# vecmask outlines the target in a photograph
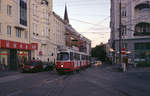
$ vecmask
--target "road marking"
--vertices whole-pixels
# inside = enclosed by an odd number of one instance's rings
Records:
[[[9,76],[1,78],[0,79],[0,83],[5,83],[10,81],[14,81],[18,79],[20,79],[24,76],[19,75],[15,75],[13,76]]]
[[[23,92],[22,90],[18,90],[18,91],[13,92],[7,95],[8,96],[15,96]]]

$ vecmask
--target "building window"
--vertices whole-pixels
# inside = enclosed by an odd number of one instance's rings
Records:
[[[145,3],[146,4],[143,3],[138,5],[134,8],[137,10],[138,10],[138,12],[142,14],[143,13],[149,13],[150,9],[150,5]]]
[[[8,5],[7,6],[7,15],[10,16],[11,16],[11,14],[12,6]]]
[[[16,29],[16,37],[21,38],[21,29]]]
[[[7,34],[11,36],[11,26],[8,25],[7,28]]]
[[[0,22],[0,35],[2,32],[2,24]]]
[[[135,58],[138,59],[144,59],[147,63],[147,60],[149,64],[150,58],[150,50],[149,52],[150,46],[150,42],[145,42],[143,43],[135,43],[134,47],[135,51]],[[140,61],[144,61],[142,60],[137,60]]]
[[[33,5],[33,14],[34,16],[38,16],[38,7],[35,5]]]
[[[28,33],[29,32],[25,31],[25,39],[28,39]]]
[[[122,36],[126,36],[127,34],[127,27],[128,26],[124,25],[122,27]]]
[[[147,43],[135,43],[135,48],[133,49],[138,50],[149,50],[150,48],[150,43],[149,42]]]
[[[25,0],[20,0],[20,24],[25,25],[23,26],[27,26],[27,1]]]
[[[141,23],[140,23],[135,26],[135,31],[134,35],[150,35],[150,24],[149,23],[145,23],[143,22]]]
[[[122,16],[125,17],[126,15],[126,8],[124,6],[122,9]]]
[[[37,37],[38,33],[38,25],[34,23],[33,26],[33,35],[36,35]]]

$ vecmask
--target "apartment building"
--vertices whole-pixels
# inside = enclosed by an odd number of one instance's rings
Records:
[[[51,23],[52,19],[51,17],[52,11],[52,0],[29,0],[30,7],[29,10],[29,22],[30,30],[29,28],[30,36],[30,42],[38,43],[38,50],[32,50],[31,55],[32,53],[32,58],[39,59],[43,61],[48,61],[48,60],[50,61],[53,55],[52,49],[51,42],[52,39],[50,35],[51,35],[52,28],[50,27],[52,27]]]
[[[69,47],[69,48],[73,48],[82,52],[86,52],[89,53],[91,42],[91,41],[86,38],[85,37],[80,35],[69,23],[68,15],[67,14],[67,10],[65,10],[65,14],[68,16],[63,20],[62,18],[52,11],[52,0],[0,0],[0,71],[3,70],[15,70],[19,69],[20,64],[25,60],[28,60],[33,58],[38,59],[39,59],[46,62],[48,61],[56,63],[57,54],[61,49]]]
[[[72,49],[77,51],[84,52],[88,54],[90,54],[91,46],[91,41],[83,36],[79,33],[69,24],[69,20],[67,11],[67,7],[65,5],[65,8],[64,19],[63,19],[58,15],[54,12],[53,13],[53,32],[52,30],[53,37],[52,35],[53,40],[51,41],[53,41],[53,45],[54,45],[52,49],[54,50],[54,58],[55,56],[54,60],[56,60],[57,54],[60,51],[67,49]]]
[[[73,28],[72,25],[69,24],[69,19],[66,5],[65,8],[64,18],[65,24],[65,31],[66,29],[65,34],[65,41],[66,47],[70,48],[77,51],[87,53],[87,55],[90,55],[91,49],[91,40],[90,40],[82,35]]]
[[[29,3],[28,1],[30,0],[0,0],[0,70],[17,70],[19,65],[23,58],[25,59],[29,59],[31,50],[36,50],[37,48],[36,43],[33,43],[29,41],[29,16],[26,14],[29,14],[29,9],[28,5]]]
[[[150,12],[150,0],[111,0],[111,21],[110,25],[111,29],[111,35],[110,42],[111,46],[115,51],[117,54],[119,50],[119,29],[120,21],[119,17],[121,16],[121,25],[122,43],[122,47],[127,49],[126,50],[131,54],[128,54],[129,58],[131,58],[132,62],[149,62],[150,60]],[[120,8],[119,4],[121,1],[121,15],[120,12]]]
[[[54,12],[53,13],[53,33],[52,33],[54,38],[53,38],[52,42],[53,40],[54,50],[54,57],[56,58],[54,58],[56,61],[57,53],[58,52],[65,48],[66,47],[65,44],[65,30],[66,32],[65,27],[65,23],[63,19],[58,15]]]

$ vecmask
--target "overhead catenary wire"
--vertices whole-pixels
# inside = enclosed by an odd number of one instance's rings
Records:
[[[87,22],[82,20],[78,20],[76,19],[76,21],[81,22],[86,24],[89,24],[94,26],[99,26],[99,24],[96,25],[96,24],[90,23],[90,22]],[[42,11],[38,10],[38,12],[42,13]],[[33,8],[28,10],[33,10]],[[94,33],[93,34],[97,34],[96,32]],[[86,2],[89,0],[86,0]],[[93,1],[96,1],[96,0],[93,0]],[[89,1],[90,3],[91,1]],[[100,34],[99,32],[98,34]],[[78,0],[79,1],[79,0]],[[64,5],[63,5],[64,6]],[[72,18],[71,18],[72,19]],[[75,21],[75,20],[74,20]],[[92,33],[91,34],[92,34]]]

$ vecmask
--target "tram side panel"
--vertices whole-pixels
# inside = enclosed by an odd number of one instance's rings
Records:
[[[60,61],[60,62],[57,62],[57,67],[56,65],[57,71],[61,72],[65,72],[74,71],[74,64],[75,66],[74,62],[68,61],[70,62],[66,61],[62,61],[64,62]]]

